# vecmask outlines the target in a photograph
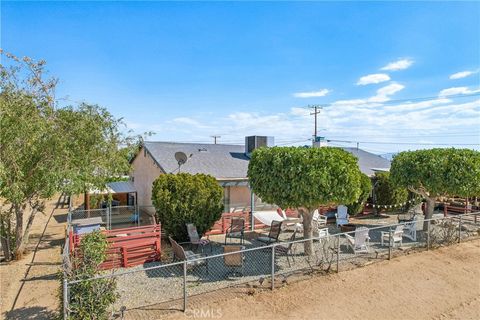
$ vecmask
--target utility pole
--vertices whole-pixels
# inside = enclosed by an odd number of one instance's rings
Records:
[[[310,113],[310,115],[314,115],[314,123],[315,121],[314,130],[314,139],[316,139],[317,135],[317,115],[320,114],[322,107],[318,105],[312,105],[308,107],[315,109],[313,113]]]
[[[217,144],[217,138],[221,138],[221,136],[219,135],[214,135],[210,136],[214,139],[214,144]]]

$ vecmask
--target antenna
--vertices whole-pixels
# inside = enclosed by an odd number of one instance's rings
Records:
[[[175,153],[175,158],[177,161],[179,167],[178,170],[179,174],[180,172],[181,165],[182,165],[186,163],[188,159],[187,155],[183,152],[179,152],[181,151]]]

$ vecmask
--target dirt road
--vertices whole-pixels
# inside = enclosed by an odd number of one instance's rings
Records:
[[[30,252],[19,261],[0,265],[1,290],[0,319],[50,319],[54,318],[58,304],[58,296],[59,283],[57,274],[61,266],[61,247],[63,243],[67,209],[57,208],[57,198],[47,202],[45,214],[37,213],[32,229],[28,247]]]
[[[417,253],[370,265],[365,267],[328,276],[316,276],[309,280],[295,283],[271,292],[264,292],[249,296],[248,295],[217,297],[190,304],[190,309],[185,315],[180,312],[170,313],[165,319],[197,319],[201,318],[234,319],[273,319],[277,320],[292,319],[407,319],[480,319],[480,241],[477,240],[433,251]],[[154,315],[140,311],[131,315],[138,319],[158,319]]]

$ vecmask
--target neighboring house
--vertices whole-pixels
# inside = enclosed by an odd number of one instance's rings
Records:
[[[255,202],[255,207],[259,209],[264,206],[258,198],[251,194],[248,184],[247,174],[249,159],[247,155],[245,146],[240,145],[160,142],[146,142],[132,162],[133,170],[131,176],[135,189],[138,194],[138,206],[151,206],[152,186],[155,179],[161,174],[184,172],[194,174],[199,173],[208,174],[216,178],[218,182],[224,189],[224,198],[225,212],[242,211],[250,208],[252,196]],[[390,161],[379,156],[356,148],[342,148],[355,155],[359,160],[359,166],[362,172],[370,176],[376,171],[387,171],[390,167]],[[175,152],[184,152],[189,159],[180,168],[175,157]],[[255,137],[263,140],[262,144],[273,145],[273,139],[268,140],[263,137]],[[246,145],[250,153],[255,147],[256,143],[252,144],[250,140]]]

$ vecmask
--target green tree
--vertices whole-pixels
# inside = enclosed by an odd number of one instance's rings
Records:
[[[465,197],[476,196],[480,194],[480,152],[467,149],[443,148],[402,152],[394,157],[390,171],[392,181],[399,186],[405,187],[412,192],[419,195],[425,199],[427,204],[426,213],[426,219],[432,218],[436,198],[440,196],[460,196]],[[425,223],[423,228],[427,228],[427,223]]]
[[[351,215],[355,215],[360,213],[362,212],[365,205],[365,203],[369,197],[372,191],[372,182],[370,178],[366,175],[362,173],[361,176],[361,182],[360,186],[361,190],[361,193],[358,199],[354,202],[348,205],[347,204],[348,210],[348,211]]]
[[[2,202],[0,215],[2,247],[7,261],[13,256],[18,258],[22,255],[36,214],[44,210],[44,200],[59,192],[70,194],[83,192],[89,188],[103,188],[107,180],[129,173],[129,162],[120,150],[126,141],[121,131],[122,121],[115,118],[103,108],[95,105],[82,104],[76,108],[71,106],[60,108],[54,99],[55,79],[45,79],[45,61],[36,62],[27,57],[20,58],[1,51],[2,57],[8,61],[8,65],[0,64],[0,83],[2,90],[0,94],[0,198]]]
[[[386,206],[404,203],[408,200],[408,190],[404,187],[400,187],[392,183],[389,172],[377,172],[374,179],[375,181],[375,191],[374,189],[376,199],[375,204],[378,205],[384,205]],[[393,209],[393,208],[386,208],[387,211]],[[378,212],[381,210],[379,208]]]
[[[193,223],[197,228],[199,234],[203,234],[212,228],[213,224],[220,218],[223,211],[223,190],[218,183],[215,178],[209,175],[201,174],[192,175],[187,173],[180,173],[178,174],[162,174],[154,181],[152,191],[152,201],[157,213],[157,216],[167,234],[171,235],[179,241],[184,241],[188,239],[186,227],[186,223]]]
[[[266,202],[278,205],[285,208],[296,208],[303,218],[304,235],[307,240],[312,237],[312,219],[315,209],[322,205],[351,203],[360,197],[361,174],[355,156],[339,148],[324,147],[320,148],[288,147],[273,147],[256,149],[252,154],[248,169],[249,182],[254,192]],[[305,244],[305,254],[312,254],[312,242],[308,240]]]
[[[69,319],[109,319],[110,314],[109,307],[117,300],[116,287],[116,278],[114,277],[92,280],[87,280],[99,274],[100,270],[99,265],[106,260],[107,255],[108,243],[104,234],[100,232],[96,231],[84,236],[80,243],[79,250],[75,253],[78,258],[74,258],[73,263],[70,270],[66,270],[66,276],[69,281],[83,280],[70,286],[69,313]]]

